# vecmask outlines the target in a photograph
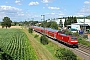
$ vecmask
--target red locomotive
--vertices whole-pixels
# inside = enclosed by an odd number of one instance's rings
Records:
[[[77,38],[71,35],[67,35],[62,33],[62,31],[56,30],[50,28],[46,28],[35,26],[30,27],[32,28],[36,31],[42,33],[43,33],[48,36],[52,38],[57,39],[57,40],[62,42],[70,46],[74,46],[78,47],[78,42]]]

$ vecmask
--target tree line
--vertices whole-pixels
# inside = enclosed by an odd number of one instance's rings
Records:
[[[65,18],[64,26],[71,25],[73,23],[77,23],[77,18],[72,16],[73,17],[69,17]]]
[[[59,24],[58,24],[54,21],[51,20],[50,22],[47,22],[47,20],[42,22],[40,26],[50,28],[54,29],[58,29],[58,27],[63,28],[63,26],[62,17],[59,22]],[[68,17],[63,18],[65,19],[64,25],[66,28],[67,25],[71,25],[73,23],[77,23],[77,18],[72,16]]]
[[[57,22],[50,20],[52,21],[47,22],[47,20],[41,22],[37,21],[31,21],[33,20],[29,21],[17,22],[12,22],[12,20],[8,17],[4,17],[1,23],[2,28],[6,27],[7,29],[7,27],[10,28],[12,26],[16,26],[18,24],[20,26],[25,26],[34,25],[38,23],[42,23],[37,26],[39,26],[47,28],[58,29],[58,27],[62,28],[63,27],[63,23],[61,18],[58,25]],[[64,26],[71,25],[73,23],[77,23],[77,18],[72,16],[68,17],[63,18],[65,19]]]

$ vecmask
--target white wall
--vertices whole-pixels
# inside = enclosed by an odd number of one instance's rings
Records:
[[[80,23],[84,23],[84,19],[77,19],[77,22]],[[90,23],[90,19],[85,19],[85,23]]]
[[[80,25],[72,24],[71,23],[71,28],[74,29],[80,30]]]
[[[62,20],[63,24],[63,28],[64,26],[65,19],[56,19],[55,22],[56,20],[57,24],[59,24],[60,20]]]

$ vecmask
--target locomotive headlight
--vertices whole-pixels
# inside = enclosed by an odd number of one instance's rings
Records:
[[[72,41],[70,42],[74,42],[76,41]]]
[[[78,42],[76,41],[70,41],[73,42]]]
[[[77,42],[76,40],[75,42]]]

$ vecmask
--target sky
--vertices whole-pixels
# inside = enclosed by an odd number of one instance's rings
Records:
[[[44,17],[40,16],[43,15],[45,16],[45,20],[49,19],[58,18],[72,16],[77,16],[82,17],[90,15],[90,0],[3,0],[1,1],[0,2],[0,20],[1,22],[3,18],[7,16],[8,17],[14,22],[25,21],[35,20],[36,21],[42,21],[40,20]]]

